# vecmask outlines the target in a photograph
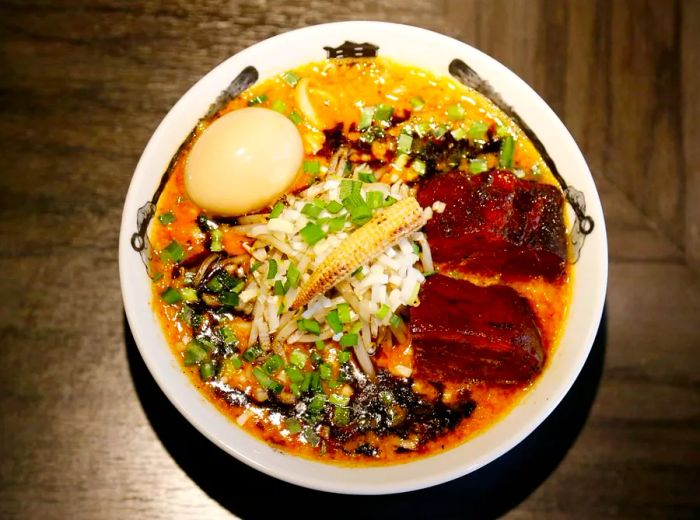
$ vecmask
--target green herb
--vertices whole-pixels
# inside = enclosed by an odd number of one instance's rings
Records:
[[[239,341],[237,337],[233,331],[229,327],[223,326],[219,328],[219,333],[222,339],[223,343],[227,346],[236,346]]]
[[[235,307],[239,305],[239,294],[233,291],[229,291],[224,293],[219,296],[219,300],[223,306]]]
[[[382,192],[378,191],[368,191],[366,195],[368,208],[375,209],[382,207],[383,201],[384,196]]]
[[[373,118],[377,121],[381,121],[385,122],[391,120],[393,113],[394,108],[390,105],[384,104],[378,104],[375,109]]]
[[[158,217],[158,218],[161,224],[163,225],[167,225],[172,223],[176,221],[176,219],[175,215],[171,212],[167,212],[162,214]]]
[[[479,140],[485,140],[487,136],[487,132],[490,126],[487,123],[480,121],[473,122],[468,131],[468,135],[470,139]]]
[[[302,209],[301,213],[312,218],[318,218],[320,214],[323,210],[323,208],[311,203],[306,203]]]
[[[223,241],[222,243],[223,235],[221,229],[217,228],[210,231],[211,239],[210,250],[213,252],[219,252],[223,250]]]
[[[267,279],[269,280],[274,279],[278,271],[278,264],[276,260],[275,259],[271,259],[268,264],[268,268]]]
[[[450,132],[452,136],[455,140],[463,140],[467,135],[467,131],[461,126]]]
[[[303,382],[304,376],[300,369],[292,365],[288,365],[285,369],[285,372],[291,381],[298,384]]]
[[[409,154],[411,151],[413,141],[413,137],[409,135],[403,133],[399,135],[397,143],[397,150],[402,153]]]
[[[347,221],[345,216],[341,216],[328,220],[328,227],[330,232],[338,232],[342,230],[345,226]]]
[[[290,70],[290,71],[285,72],[282,76],[282,77],[286,83],[287,82],[290,86],[294,87],[299,82],[301,78],[295,72]]]
[[[375,107],[364,107],[361,111],[360,118],[358,124],[358,130],[363,130],[370,127],[371,125],[375,110]]]
[[[160,294],[161,298],[165,303],[170,304],[174,304],[180,302],[182,298],[180,293],[178,290],[171,287],[169,287]]]
[[[458,104],[448,106],[447,111],[447,115],[450,120],[455,121],[464,119],[465,113],[464,108]]]
[[[311,351],[310,356],[311,362],[315,365],[319,365],[323,362],[323,358],[320,356],[316,350],[312,350],[314,351]]]
[[[322,380],[327,380],[331,379],[332,375],[332,369],[331,365],[324,363],[323,363],[319,365],[319,375]]]
[[[313,447],[317,447],[320,443],[321,439],[311,426],[307,426],[303,431],[303,435],[306,440],[309,444],[309,445]]]
[[[512,136],[508,135],[502,138],[500,153],[499,158],[499,165],[504,168],[509,168],[513,166],[514,146],[514,140]]]
[[[233,355],[232,357],[227,359],[226,361],[228,361],[235,369],[239,369],[243,366],[241,360],[238,355]]]
[[[420,175],[424,175],[426,172],[426,163],[422,160],[418,159],[414,159],[412,163],[411,168],[415,171]]]
[[[269,217],[270,219],[274,218],[278,218],[281,214],[284,208],[284,207],[283,203],[279,202],[277,202],[272,209],[270,214]]]
[[[342,179],[340,185],[339,192],[339,196],[341,200],[343,200],[354,194],[360,195],[362,183],[359,181],[351,179]]]
[[[300,276],[300,272],[297,267],[294,263],[290,263],[287,272],[287,283],[290,288],[296,288],[299,282]]]
[[[338,316],[341,323],[348,323],[351,321],[350,306],[346,303],[342,303],[337,306]]]
[[[345,407],[336,406],[333,413],[332,420],[333,424],[337,426],[346,426],[350,421],[350,412],[349,408]]]
[[[392,196],[387,196],[384,200],[384,207],[387,207],[392,205],[397,202],[397,199]]]
[[[177,241],[173,240],[171,243],[162,250],[160,255],[162,259],[166,261],[170,261],[174,263],[178,263],[184,259],[185,255],[184,251]]]
[[[255,261],[252,265],[250,269],[251,273],[256,271],[257,270],[262,266],[262,262],[258,261]]]
[[[329,402],[334,405],[339,406],[345,406],[349,405],[350,397],[344,395],[336,394],[331,394],[329,397]]]
[[[210,291],[216,293],[218,293],[222,291],[224,287],[222,283],[218,277],[214,277],[206,284],[206,288]]]
[[[383,320],[388,314],[390,311],[390,307],[386,304],[382,304],[378,311],[377,311],[375,315],[379,320]]]
[[[317,175],[320,173],[320,162],[317,160],[305,160],[303,163],[303,171],[308,174]]]
[[[342,204],[335,200],[333,200],[326,205],[326,209],[329,213],[333,214],[337,214],[339,211],[343,209],[343,208]]]
[[[248,106],[252,106],[257,105],[266,101],[267,101],[268,97],[265,93],[260,95],[253,98],[248,101]]]
[[[273,291],[274,295],[281,296],[285,295],[287,291],[284,284],[280,280],[276,280],[273,287]]]
[[[259,357],[262,353],[262,348],[256,344],[244,351],[241,357],[244,361],[248,362],[252,362]]]
[[[180,296],[183,301],[188,302],[193,302],[198,300],[197,291],[192,288],[184,287],[179,289]]]
[[[274,354],[268,358],[263,365],[263,368],[267,374],[272,375],[276,373],[282,368],[284,367],[284,360],[278,354]]]
[[[302,120],[302,118],[300,114],[299,114],[295,111],[291,112],[288,117],[295,125],[297,125],[301,124]]]
[[[389,322],[392,327],[396,328],[400,326],[403,322],[401,318],[397,314],[393,314],[390,319]]]
[[[425,105],[425,101],[420,97],[416,96],[418,97],[413,97],[410,101],[410,103],[414,110],[419,110]]]
[[[298,349],[294,349],[291,354],[289,358],[290,364],[295,366],[299,368],[303,368],[306,363],[308,356],[304,351]]]
[[[299,420],[295,418],[286,418],[285,421],[285,427],[289,432],[291,434],[296,434],[300,432],[302,428]]]
[[[347,363],[350,359],[351,355],[350,351],[342,350],[344,351],[339,351],[337,355],[338,359],[338,362],[341,364]]]
[[[263,388],[268,389],[272,383],[272,379],[259,367],[257,366],[253,368],[253,374],[258,382]]]
[[[207,355],[206,351],[199,342],[193,340],[188,344],[184,354],[184,362],[185,366],[190,366],[198,363],[206,359]]]
[[[484,172],[488,170],[487,161],[484,159],[470,159],[469,164],[469,169],[470,173],[477,174]]]
[[[362,204],[354,207],[350,210],[351,220],[354,225],[360,226],[364,224],[370,220],[372,216],[372,211],[370,207],[366,205]]]
[[[202,380],[207,380],[211,379],[214,375],[214,365],[210,362],[203,362],[200,366],[200,375]]]
[[[348,347],[357,345],[358,341],[358,333],[345,333],[340,339],[339,344],[343,347]]]
[[[437,139],[441,138],[447,133],[448,129],[449,128],[445,125],[439,125],[433,129],[433,134]]]
[[[320,324],[316,321],[312,319],[302,319],[297,321],[297,325],[300,330],[312,333],[317,335],[320,334]]]
[[[152,280],[154,282],[156,282],[163,278],[163,276],[164,276],[162,272],[158,272],[153,275]]]
[[[337,333],[341,332],[343,328],[342,323],[340,320],[339,315],[337,310],[334,310],[326,315],[326,321],[334,332]]]
[[[325,348],[325,344],[323,340],[319,339],[317,340],[315,340],[315,346],[318,350],[322,350]]]
[[[312,414],[316,414],[322,411],[325,405],[327,399],[325,395],[320,393],[313,396],[307,407],[307,412]]]
[[[316,224],[308,222],[305,227],[301,229],[300,234],[302,238],[307,244],[312,246],[322,239],[327,235],[320,226]]]
[[[287,105],[281,100],[278,99],[274,100],[271,106],[271,109],[276,111],[280,113],[284,113],[287,109]]]

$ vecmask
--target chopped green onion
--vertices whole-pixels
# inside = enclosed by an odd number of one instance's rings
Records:
[[[397,314],[393,314],[390,319],[389,322],[391,326],[395,328],[400,326],[403,322],[401,318]]]
[[[382,304],[378,311],[377,311],[375,315],[379,320],[383,320],[388,314],[390,311],[390,307],[386,304]]]
[[[270,384],[269,389],[271,391],[275,394],[277,394],[281,393],[283,389],[283,385],[278,381],[273,379]]]
[[[170,261],[174,263],[178,263],[183,260],[185,255],[184,251],[180,245],[177,241],[173,240],[171,243],[162,250],[160,255],[163,260]]]
[[[301,213],[312,218],[318,218],[320,214],[323,210],[323,208],[311,203],[306,203],[302,209]]]
[[[326,315],[326,321],[334,332],[337,333],[341,332],[343,328],[342,323],[340,320],[338,310],[334,310]]]
[[[382,207],[383,201],[384,196],[382,192],[378,191],[368,191],[366,195],[367,199],[367,205],[372,209],[376,209]]]
[[[514,140],[512,136],[508,135],[502,138],[500,153],[499,158],[499,165],[505,168],[509,168],[513,166],[514,146]]]
[[[175,215],[171,212],[167,212],[162,214],[158,217],[158,218],[161,224],[163,225],[167,225],[172,223],[176,221],[176,219]]]
[[[296,434],[300,432],[302,428],[299,420],[295,418],[286,418],[285,421],[285,427],[289,432],[291,434]]]
[[[348,333],[343,335],[340,339],[339,344],[343,347],[348,347],[357,345],[358,339],[358,333]]]
[[[182,298],[180,293],[178,290],[171,287],[169,287],[160,294],[161,298],[165,303],[170,304],[174,304],[180,302]]]
[[[375,110],[375,107],[364,107],[361,111],[360,118],[358,124],[358,130],[362,130],[370,127],[371,125]]]
[[[449,128],[445,125],[439,125],[433,129],[433,133],[435,137],[439,139],[440,138],[444,136],[447,132]]]
[[[222,291],[224,287],[223,284],[218,277],[214,277],[206,284],[206,288],[210,291],[216,293],[218,293]]]
[[[285,368],[285,372],[286,374],[292,382],[298,384],[302,383],[304,379],[304,375],[299,368],[290,365]]]
[[[488,170],[487,161],[484,159],[470,159],[469,164],[469,169],[470,173],[477,174],[484,172]]]
[[[418,159],[414,159],[412,163],[411,168],[415,171],[420,175],[424,175],[426,172],[426,163],[422,160]]]
[[[282,113],[286,112],[287,108],[287,107],[286,103],[281,100],[277,99],[275,100],[274,100],[271,106],[271,109],[276,111],[280,113]]]
[[[341,200],[343,200],[353,194],[360,194],[361,190],[362,183],[359,181],[351,179],[342,179],[340,185],[339,192],[339,196]]]
[[[334,405],[339,406],[345,406],[349,405],[350,397],[344,395],[336,394],[331,394],[329,397],[329,402]]]
[[[207,355],[206,351],[199,342],[193,340],[188,344],[184,354],[184,362],[185,366],[190,366],[200,362],[206,359]]]
[[[269,262],[267,277],[268,280],[273,279],[274,279],[278,271],[278,265],[276,260],[272,258]]]
[[[390,121],[392,117],[394,108],[390,105],[384,104],[378,104],[374,112],[373,119],[379,121]]]
[[[235,369],[239,369],[243,366],[241,360],[238,355],[235,355],[230,358],[228,358],[228,360]]]
[[[412,143],[413,141],[413,137],[409,135],[403,133],[399,135],[397,143],[397,151],[408,154],[411,152]]]
[[[353,333],[358,333],[362,328],[362,323],[359,321],[352,325],[351,329],[350,327],[350,332]]]
[[[152,280],[154,282],[156,282],[163,278],[163,276],[164,276],[162,272],[158,272],[153,275]],[[534,172],[533,173],[534,175]]]
[[[384,200],[384,207],[387,207],[392,205],[397,202],[397,199],[392,196],[387,196]]]
[[[303,435],[305,439],[309,444],[309,445],[313,447],[317,447],[321,443],[321,439],[311,426],[307,426],[303,431]]]
[[[285,295],[287,291],[284,284],[280,280],[276,280],[273,287],[273,291],[274,295],[281,296]]]
[[[365,172],[362,172],[358,173],[358,179],[363,182],[368,183],[372,183],[376,182],[376,179],[373,173],[369,172],[369,173]]]
[[[297,267],[294,263],[290,263],[287,272],[287,281],[289,288],[293,288],[297,287],[299,280],[300,276],[300,272]]]
[[[219,296],[219,300],[223,306],[235,307],[239,305],[239,294],[233,291],[228,292],[224,293]]]
[[[352,277],[355,277],[361,280],[364,278],[363,270],[363,266],[359,266],[358,268],[354,270],[351,274]]]
[[[252,265],[250,269],[251,273],[256,271],[257,270],[262,266],[262,262],[258,261],[255,261]]]
[[[192,341],[196,341],[199,345],[203,346],[206,350],[210,352],[214,350],[216,346],[209,338],[200,335],[194,340]]]
[[[190,325],[192,324],[192,319],[194,315],[192,308],[187,305],[183,305],[180,311],[177,316],[180,320]]]
[[[481,140],[485,140],[489,126],[487,123],[480,121],[473,122],[468,131],[468,135],[470,139]]]
[[[290,70],[290,71],[285,72],[282,76],[282,77],[286,83],[287,82],[290,86],[294,87],[299,82],[301,78],[295,72]]]
[[[198,300],[197,291],[192,288],[185,287],[178,289],[182,300],[186,302],[192,302]]]
[[[269,217],[270,219],[274,218],[278,218],[281,214],[284,208],[284,206],[282,202],[277,202],[272,209],[270,214]]]
[[[303,374],[304,378],[300,386],[300,391],[305,392],[309,390],[311,382],[311,372],[307,372]]]
[[[223,235],[221,229],[217,228],[211,230],[210,235],[211,233],[211,239],[210,250],[213,252],[219,252],[223,250],[223,241],[222,243]]]
[[[329,232],[338,232],[342,230],[345,226],[347,221],[345,216],[341,216],[328,220]]]
[[[237,337],[233,331],[229,327],[223,326],[219,329],[219,333],[223,341],[226,346],[233,346],[237,345],[239,341]]]
[[[324,363],[323,363],[319,365],[319,374],[321,379],[323,380],[327,380],[331,379],[332,375],[332,369],[331,365]]]
[[[257,105],[266,101],[267,101],[268,97],[265,93],[260,95],[253,98],[248,101],[248,106],[252,106]]]
[[[298,349],[294,349],[291,354],[289,358],[290,364],[295,366],[299,368],[303,368],[306,363],[308,356],[304,351]]]
[[[350,355],[350,351],[343,350],[343,351],[338,352],[337,356],[338,358],[338,362],[341,364],[347,363],[350,359],[351,353]]]
[[[467,135],[467,131],[461,126],[450,132],[452,136],[455,140],[463,140]]]
[[[338,316],[342,324],[343,323],[348,323],[351,321],[350,306],[346,303],[342,303],[337,306]]]
[[[253,374],[258,382],[263,388],[268,389],[272,384],[272,379],[259,367],[257,366],[253,368]]]
[[[258,358],[262,354],[262,350],[260,346],[256,344],[244,351],[241,356],[243,360],[247,362],[251,362]]]
[[[354,225],[360,226],[364,224],[370,220],[372,216],[372,211],[370,207],[364,204],[353,207],[350,212],[351,216],[351,220]]]
[[[206,380],[211,379],[214,375],[214,365],[210,362],[205,362],[200,365],[200,375],[202,380]]]
[[[332,200],[326,205],[326,209],[329,213],[333,214],[337,214],[343,207],[341,203],[335,200]]]
[[[447,111],[447,115],[450,120],[455,121],[464,119],[465,113],[464,108],[458,104],[448,106]]]
[[[420,110],[425,104],[425,102],[421,97],[417,96],[418,97],[413,97],[410,101],[410,103],[414,110]]]
[[[305,160],[303,163],[303,171],[308,174],[317,175],[320,173],[320,162],[317,160]]]
[[[350,421],[350,412],[349,408],[345,407],[336,406],[333,413],[332,420],[333,424],[337,426],[346,426]]]
[[[316,224],[308,222],[305,227],[301,229],[300,234],[302,238],[307,244],[312,246],[318,242],[326,236],[326,234],[320,226]]]
[[[419,137],[423,137],[427,135],[430,130],[430,124],[425,122],[423,122],[416,125],[415,126],[415,130]]]
[[[361,194],[359,193],[352,193],[342,200],[343,204],[348,211],[350,211],[354,208],[360,206],[367,206]]]
[[[302,120],[302,118],[300,114],[295,111],[291,112],[288,117],[295,125],[297,125],[301,124]]]
[[[320,393],[313,396],[307,407],[307,411],[312,414],[318,413],[322,411],[325,405],[327,399],[325,395]]]
[[[315,340],[315,346],[318,350],[322,350],[325,348],[325,344],[323,340],[319,339],[317,340]]]
[[[312,319],[302,319],[297,321],[297,325],[300,330],[312,333],[317,335],[320,334],[320,324],[316,321]]]
[[[316,352],[315,350],[310,353],[310,357],[311,361],[314,365],[319,365],[323,362],[323,358],[319,355],[317,351]]]
[[[278,354],[274,354],[268,358],[263,365],[263,368],[268,375],[273,375],[279,371],[284,365],[284,360]]]
[[[496,135],[501,138],[505,137],[509,135],[510,135],[509,131],[507,127],[503,125],[498,125],[496,131]]]

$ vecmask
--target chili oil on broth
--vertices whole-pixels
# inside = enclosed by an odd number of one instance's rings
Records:
[[[325,135],[318,127],[341,128],[344,135],[356,140],[362,109],[383,103],[392,105],[395,112],[410,121],[457,127],[461,124],[447,117],[448,108],[458,104],[464,109],[461,121],[482,121],[508,131],[515,139],[514,165],[528,177],[539,182],[556,185],[556,181],[529,140],[507,117],[485,97],[447,77],[439,78],[421,70],[377,58],[353,60],[336,60],[308,64],[293,70],[296,82],[281,74],[252,87],[233,100],[211,120],[200,122],[194,134],[194,141],[213,120],[230,111],[253,105],[275,109],[293,119],[301,135],[307,160],[318,161],[321,172],[328,168],[331,157],[324,145]],[[370,437],[378,453],[374,456],[346,452],[327,443],[325,453],[286,427],[281,412],[256,404],[238,405],[231,402],[230,396],[201,378],[199,369],[195,366],[183,367],[198,388],[223,412],[245,430],[272,445],[299,456],[342,464],[389,464],[407,461],[454,447],[488,428],[516,405],[532,384],[504,386],[475,381],[463,385],[445,384],[446,395],[467,391],[476,405],[472,412],[453,429],[412,449],[395,449],[402,443],[394,436]],[[177,266],[160,254],[152,254],[153,305],[173,353],[182,359],[192,336],[192,327],[183,320],[181,304],[169,304],[162,297],[167,290],[184,288],[181,272],[209,255],[209,239],[197,220],[203,211],[189,199],[185,190],[184,170],[191,144],[178,152],[159,200],[150,232],[152,251],[163,251],[174,242],[180,244],[184,260]],[[572,266],[568,265],[563,281],[552,283],[540,277],[525,281],[504,281],[477,275],[449,272],[481,286],[499,282],[511,286],[528,299],[539,324],[547,359],[552,354],[566,318],[571,287]],[[394,343],[390,348],[380,347],[374,357],[375,366],[397,376],[396,365],[412,368],[413,356],[410,342]],[[222,253],[232,257],[247,255],[244,245],[254,240],[231,230],[224,221],[221,226]],[[407,167],[382,167],[377,173],[381,182],[414,181],[420,176],[415,170]],[[250,323],[230,313],[225,323],[235,334],[243,352],[250,330]],[[302,80],[315,110],[315,121],[311,122],[298,105],[297,87]],[[236,381],[245,392],[254,392],[259,384],[245,365]],[[291,190],[296,192],[313,183],[315,175],[303,168]],[[484,160],[489,169],[497,167],[499,157],[487,155]],[[411,101],[419,97],[423,103],[418,110]],[[338,355],[331,346],[325,355]]]

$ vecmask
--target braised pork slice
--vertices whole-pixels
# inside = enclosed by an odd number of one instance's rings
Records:
[[[541,370],[544,360],[541,338],[528,302],[510,287],[500,285],[481,287],[464,280],[457,280],[439,274],[429,277],[420,292],[420,305],[411,309],[410,324],[415,360],[416,377],[430,381],[463,382],[472,379],[503,383],[514,383],[528,381]]]
[[[487,274],[500,274],[506,277],[529,277],[541,275],[552,281],[559,278],[565,273],[567,248],[563,216],[563,198],[560,190],[553,186],[519,179],[510,171],[496,171],[477,175],[468,175],[458,172],[437,175],[421,182],[417,199],[422,207],[430,206],[438,200],[446,204],[443,213],[435,213],[425,228],[434,259],[439,262],[451,262],[468,271]]]

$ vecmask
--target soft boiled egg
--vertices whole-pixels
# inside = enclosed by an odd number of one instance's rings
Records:
[[[185,187],[190,198],[203,209],[222,216],[238,216],[259,210],[271,204],[291,187],[299,171],[303,158],[304,151],[301,137],[295,125],[284,115],[266,108],[252,107],[232,111],[220,117],[207,127],[192,147],[185,168]]]

